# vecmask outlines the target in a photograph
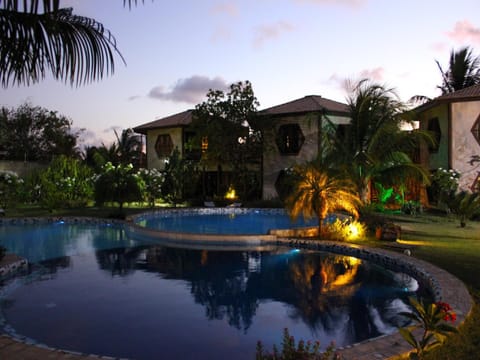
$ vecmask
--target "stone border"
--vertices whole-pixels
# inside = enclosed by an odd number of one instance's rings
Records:
[[[415,278],[430,289],[435,301],[443,301],[449,303],[457,314],[456,326],[459,326],[466,318],[472,309],[473,301],[466,287],[460,280],[444,270],[424,261],[400,253],[358,245],[327,241],[279,238],[272,235],[254,244],[248,244],[249,239],[237,236],[225,245],[225,235],[221,236],[224,240],[222,245],[219,237],[206,235],[195,242],[193,235],[186,240],[188,246],[199,246],[230,247],[234,245],[244,244],[259,246],[272,244],[323,251],[355,257],[380,265],[392,270],[403,272]],[[385,359],[411,350],[410,346],[402,339],[399,332],[389,335],[385,335],[338,349],[340,354],[346,359],[366,360],[375,359]],[[131,220],[144,215],[141,214],[131,218],[126,222],[118,220],[109,220],[93,218],[71,218],[67,217],[45,218],[0,219],[0,224],[26,224],[62,222],[74,223],[109,224],[123,224],[132,235],[153,236],[159,243],[176,246],[180,245],[182,238],[185,234],[177,233],[171,233],[172,237],[168,238],[169,233],[156,231],[132,224]],[[49,352],[53,357],[53,353],[60,358],[112,358],[66,351],[29,343],[3,335],[0,339],[0,355],[8,355],[11,344],[12,349],[23,345],[25,352]],[[38,353],[36,358],[41,358]]]

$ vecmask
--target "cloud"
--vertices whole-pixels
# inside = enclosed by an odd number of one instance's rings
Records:
[[[349,7],[356,8],[360,7],[365,4],[368,0],[294,0],[294,2],[299,3],[308,3],[322,5],[341,5]]]
[[[456,22],[453,30],[446,33],[450,38],[459,43],[475,43],[480,44],[480,27],[476,27],[467,20],[465,20]]]
[[[263,46],[266,41],[278,38],[282,33],[293,31],[294,26],[287,22],[283,21],[279,21],[269,25],[263,25],[256,28],[255,30],[254,47],[259,48],[263,47]]]
[[[220,3],[215,5],[211,7],[211,13],[215,14],[216,15],[227,15],[231,17],[235,17],[239,15],[239,10],[236,4],[231,2],[229,3]]]
[[[380,67],[376,67],[378,68],[370,69],[366,69],[361,71],[359,75],[361,79],[365,78],[370,79],[377,82],[380,82],[384,80],[384,68]]]
[[[229,85],[221,77],[209,78],[204,76],[194,75],[193,77],[178,80],[176,84],[167,91],[163,86],[157,86],[151,89],[148,96],[155,99],[166,100],[177,102],[182,102],[196,104],[202,101],[202,100],[210,89],[226,91]]]

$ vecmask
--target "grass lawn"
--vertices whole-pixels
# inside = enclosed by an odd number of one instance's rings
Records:
[[[399,215],[389,216],[395,222],[402,227],[402,238],[401,243],[413,245],[412,255],[423,260],[430,262],[450,272],[466,284],[475,302],[471,315],[460,328],[460,333],[451,337],[445,345],[439,348],[425,359],[431,360],[442,359],[453,359],[457,360],[466,359],[480,359],[480,222],[468,222],[465,228],[460,228],[458,220],[445,216],[435,216],[426,214],[415,216]]]
[[[460,328],[459,334],[451,337],[446,344],[428,356],[427,360],[445,359],[468,360],[480,357],[480,348],[480,222],[468,222],[466,228],[460,228],[458,220],[442,215],[423,214],[419,215],[384,215],[402,227],[401,243],[413,246],[412,252],[413,256],[432,263],[450,272],[466,284],[475,302],[471,315]],[[52,213],[38,208],[20,208],[8,212],[7,216],[75,216],[108,217],[115,213],[115,208],[93,208],[56,211]],[[145,211],[145,208],[129,207],[123,210],[127,215]],[[387,243],[370,240],[362,243],[371,246],[382,247]]]

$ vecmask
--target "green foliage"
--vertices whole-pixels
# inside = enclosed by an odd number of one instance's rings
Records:
[[[381,182],[385,186],[401,183],[407,178],[414,178],[428,183],[428,177],[424,168],[412,161],[408,154],[414,151],[418,146],[420,142],[429,138],[427,133],[418,130],[406,132],[401,130],[402,121],[407,120],[409,115],[404,104],[399,100],[393,89],[389,89],[381,85],[363,80],[352,86],[348,101],[351,122],[341,135],[336,133],[332,136],[323,152],[324,156],[323,162],[332,165],[351,179],[363,202],[369,202],[368,195],[369,184],[373,181]],[[325,117],[330,126],[335,126],[329,119]]]
[[[0,2],[0,21],[3,29],[0,33],[0,82],[3,87],[14,85],[28,85],[41,81],[50,73],[55,79],[68,82],[72,85],[81,85],[99,79],[114,71],[114,53],[121,55],[117,49],[115,38],[102,24],[91,18],[75,15],[71,7],[62,7],[60,0],[44,0],[16,1],[6,0]]]
[[[133,165],[126,165],[120,164],[116,166],[109,162],[107,162],[103,167],[103,171],[98,177],[95,182],[95,200],[98,205],[102,205],[106,202],[114,202],[118,203],[120,212],[122,212],[124,203],[138,201],[142,201],[142,191],[144,184],[141,178],[134,172]]]
[[[22,185],[23,181],[15,172],[4,170],[0,170],[0,208],[6,209],[13,206],[17,203],[18,199],[19,192]]]
[[[247,81],[232,84],[228,93],[218,90],[210,90],[207,94],[207,100],[197,105],[193,113],[193,119],[191,128],[195,135],[188,146],[202,152],[201,163],[207,165],[221,165],[230,168],[234,173],[234,186],[241,198],[250,195],[253,186],[259,192],[260,182],[255,181],[256,177],[251,172],[259,174],[261,161],[262,147],[262,133],[253,127],[259,103],[255,97],[251,83]],[[208,148],[201,149],[200,144],[208,140]],[[219,190],[218,196],[223,195],[227,188]],[[252,164],[257,164],[254,170]]]
[[[282,347],[280,352],[274,344],[272,353],[265,351],[261,342],[257,342],[256,355],[256,360],[312,360],[314,359],[319,360],[340,359],[339,355],[335,353],[334,346],[332,343],[324,353],[320,352],[320,345],[319,341],[312,342],[310,341],[305,342],[301,339],[297,345],[294,337],[290,335],[288,330],[286,327],[283,332]]]
[[[426,304],[421,301],[420,302],[411,297],[409,301],[413,311],[411,312],[403,312],[400,314],[414,322],[414,325],[404,328],[400,328],[399,331],[402,336],[415,350],[410,354],[410,358],[415,359],[423,359],[425,355],[435,348],[443,344],[449,335],[458,331],[455,327],[446,323],[448,321],[455,322],[456,315],[448,304],[440,302]],[[420,328],[423,330],[421,338],[417,339],[413,333],[415,328]]]
[[[477,215],[480,215],[480,193],[471,193],[463,191],[456,194],[448,201],[448,206],[451,212],[457,216],[460,222],[461,227],[466,227],[466,221],[472,218]]]
[[[39,201],[41,205],[51,210],[61,208],[85,207],[93,197],[93,173],[91,169],[81,163],[80,160],[74,159],[64,156],[57,156],[50,164],[48,168],[38,174],[39,197]]]
[[[165,179],[165,175],[156,169],[139,169],[138,174],[144,183],[143,192],[143,197],[148,203],[150,207],[155,207],[155,200],[161,197],[162,191],[162,186]]]
[[[480,57],[474,57],[471,47],[466,46],[457,51],[451,50],[449,61],[449,66],[447,70],[443,69],[438,61],[436,62],[442,76],[442,84],[438,87],[442,92],[442,94],[452,93],[452,92],[466,88],[480,83]]]
[[[453,169],[448,169],[439,168],[431,174],[431,182],[428,191],[431,201],[436,203],[440,206],[447,207],[450,200],[453,199],[458,188],[458,184],[461,174],[457,171]]]
[[[64,116],[59,115],[54,111],[50,111],[44,108],[31,106],[33,105],[26,103],[15,109],[2,108],[0,111],[0,144],[1,150],[6,151],[5,158],[9,160],[34,161],[50,161],[54,156],[63,155],[74,157],[77,155],[77,141],[78,133],[73,133],[71,127],[72,122]]]
[[[189,196],[193,194],[198,178],[198,172],[193,161],[181,158],[178,148],[175,148],[170,157],[166,161],[166,165],[164,171],[164,179],[161,188],[161,193],[164,199],[176,205],[178,203],[184,200]]]
[[[327,170],[314,163],[308,163],[303,165],[298,165],[294,168],[297,180],[294,185],[294,189],[290,195],[286,200],[286,207],[290,216],[294,221],[301,213],[305,219],[316,217],[319,222],[319,236],[322,236],[322,224],[328,213],[338,210],[344,210],[358,218],[358,209],[360,202],[358,195],[354,192],[354,188],[349,181],[330,175]]]
[[[409,215],[415,215],[419,213],[423,212],[423,208],[422,204],[418,201],[411,200],[404,202],[401,207],[402,214],[403,213]]]
[[[378,199],[381,204],[386,204],[392,197],[394,193],[394,191],[393,187],[391,187],[385,188],[381,183],[375,182],[375,188],[377,189],[378,193]]]

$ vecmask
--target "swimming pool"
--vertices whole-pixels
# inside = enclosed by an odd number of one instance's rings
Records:
[[[415,280],[405,274],[392,272],[363,260],[321,252],[278,247],[272,250],[215,251],[182,249],[158,245],[154,240],[131,238],[121,224],[74,224],[59,222],[53,224],[9,225],[0,227],[0,244],[35,263],[29,274],[4,285],[2,298],[3,330],[13,336],[24,336],[33,341],[53,347],[94,354],[141,359],[171,358],[194,359],[241,359],[254,357],[256,341],[262,340],[267,349],[280,341],[283,328],[287,327],[296,338],[319,339],[324,347],[334,340],[338,347],[394,331],[403,321],[397,313],[405,309],[405,298],[413,294],[422,295],[423,290]]]
[[[268,234],[270,230],[279,229],[292,229],[305,227],[318,226],[318,219],[305,220],[300,216],[296,221],[292,221],[284,209],[257,209],[235,208],[224,207],[226,208],[211,208],[164,210],[159,210],[135,216],[133,220],[136,224],[144,227],[161,231],[203,234],[222,234],[245,235]]]

